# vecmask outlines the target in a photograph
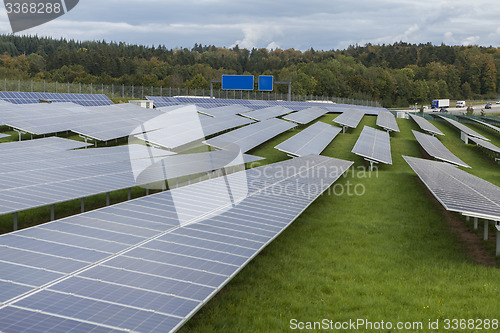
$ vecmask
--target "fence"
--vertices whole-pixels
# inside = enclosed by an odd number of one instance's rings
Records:
[[[154,87],[115,85],[71,83],[66,83],[39,81],[8,80],[4,79],[0,84],[0,91],[38,92],[59,93],[96,94],[104,94],[112,99],[116,98],[131,99],[143,99],[147,96],[160,96],[169,97],[180,96],[203,97],[209,97],[211,93],[209,89],[199,89]],[[216,98],[260,100],[288,100],[288,94],[273,92],[251,91],[214,90],[212,95]],[[291,94],[290,101],[315,101],[378,107],[382,106],[377,101],[325,96],[297,95]]]

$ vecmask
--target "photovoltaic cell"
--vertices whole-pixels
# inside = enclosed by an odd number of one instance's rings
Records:
[[[457,157],[442,144],[436,137],[426,134],[412,130],[415,137],[424,150],[431,156],[442,161],[454,164],[460,166],[470,168],[470,166]]]
[[[342,129],[322,122],[316,122],[316,123],[303,130],[289,139],[278,145],[275,148],[288,154],[295,156],[306,156],[311,154],[318,155],[325,149],[341,130]]]
[[[10,135],[2,133],[0,133],[0,139],[3,138],[9,137]]]
[[[379,130],[366,126],[365,126],[356,143],[351,152],[363,157],[369,161],[378,162],[388,164],[392,164],[390,141],[390,137],[388,133],[384,131]]]
[[[417,124],[422,130],[430,134],[435,135],[444,135],[440,130],[426,119],[422,117],[409,113],[409,115]]]
[[[238,187],[248,183],[248,192],[236,202],[228,203],[219,200],[211,214],[204,214],[199,206],[217,198],[215,179],[170,191],[163,192],[1,236],[0,283],[0,326],[3,332],[71,331],[76,330],[98,332],[128,331],[141,332],[174,332],[206,303],[254,257],[295,220],[297,216],[342,175],[353,163],[321,156],[308,156],[266,166],[266,172],[262,172],[263,167],[242,172],[248,180],[244,183],[238,180],[241,174],[228,175],[228,182]],[[178,210],[174,202],[177,191],[200,213],[193,215],[187,224],[161,213]],[[130,217],[137,218],[142,224],[131,224]],[[109,220],[112,216],[118,217],[111,228]],[[141,207],[154,207],[143,212],[136,211]],[[200,193],[208,199],[200,201]]]

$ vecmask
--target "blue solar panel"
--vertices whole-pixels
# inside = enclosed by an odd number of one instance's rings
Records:
[[[39,99],[49,100],[53,102],[71,102],[85,106],[93,106],[112,105],[113,103],[106,95],[100,94],[79,94],[57,93],[22,92],[12,92],[0,91],[0,99],[15,104],[26,104],[39,103]]]

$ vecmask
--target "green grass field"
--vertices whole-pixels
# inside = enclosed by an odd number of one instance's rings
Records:
[[[419,129],[411,120],[397,119],[402,133],[391,134],[393,165],[380,165],[377,172],[361,172],[368,164],[350,152],[364,125],[375,126],[376,117],[365,117],[358,128],[339,135],[322,155],[355,161],[354,169],[336,183],[345,186],[365,188],[362,196],[339,192],[324,195],[314,202],[296,221],[245,268],[182,328],[181,332],[281,332],[292,331],[290,321],[311,322],[327,319],[340,322],[361,319],[373,322],[422,322],[424,330],[392,329],[373,330],[360,328],[360,332],[393,332],[397,331],[446,332],[498,331],[474,329],[456,330],[445,329],[445,319],[499,319],[500,269],[479,264],[470,253],[468,247],[450,227],[449,220],[466,225],[465,219],[455,214],[447,214],[430,194],[401,156],[406,155],[421,157],[422,153],[410,129]],[[470,172],[500,186],[499,166],[479,150],[460,141],[458,132],[446,123],[434,122],[447,136],[439,138],[453,152],[474,168]],[[285,155],[272,148],[294,133],[286,133],[252,152],[274,162],[285,159]],[[492,241],[480,243],[493,265],[498,266],[499,261],[494,259],[494,247]],[[471,127],[493,139],[493,143],[500,145],[500,139],[496,134],[475,125]],[[440,329],[429,330],[429,321],[439,320]],[[336,115],[326,115],[321,120],[329,123]],[[479,239],[479,231],[476,236],[469,225],[470,234]],[[492,226],[489,234],[495,235]]]

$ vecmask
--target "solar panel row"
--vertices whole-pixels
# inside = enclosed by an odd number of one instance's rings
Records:
[[[1,257],[0,264],[0,326],[5,333],[45,331],[56,332],[80,331],[93,332],[131,331],[138,332],[170,332],[179,328],[245,266],[254,257],[295,220],[297,216],[343,174],[351,166],[352,162],[317,156],[291,160],[266,167],[266,172],[256,168],[245,172],[247,179],[241,181],[240,173],[227,176],[228,181],[238,188],[247,187],[249,193],[234,205],[223,200],[226,181],[215,179],[174,190],[160,193],[5,235],[0,236]],[[178,194],[190,207],[190,223],[179,225],[174,198]],[[213,209],[212,215],[206,218],[201,217],[207,207]]]
[[[422,130],[432,135],[444,135],[441,131],[426,119],[422,117],[409,113],[409,115],[417,124]]]
[[[307,124],[317,119],[327,113],[327,110],[321,108],[315,107],[311,107],[313,108],[308,108],[291,114],[284,117],[283,118],[283,119],[295,122],[301,124]]]
[[[464,125],[453,119],[447,117],[441,116],[437,116],[446,121],[458,129],[463,133],[470,137],[474,137],[479,138],[483,140],[489,141],[489,139],[483,136],[475,131]]]
[[[335,122],[343,126],[345,131],[346,127],[355,128],[356,128],[365,114],[364,112],[358,109],[357,109],[352,108],[345,111],[340,115],[333,120]]]
[[[303,130],[289,139],[276,146],[275,148],[288,154],[295,156],[319,155],[341,131],[341,128],[337,127],[321,122],[317,122]]]
[[[390,137],[387,132],[375,129],[371,127],[365,126],[362,131],[355,145],[352,150],[353,153],[363,157],[370,162],[371,165],[378,162],[388,164],[392,164],[390,141]]]
[[[477,138],[471,137],[470,140],[472,141],[477,145],[489,150],[494,153],[500,154],[500,147],[498,147],[490,142],[482,140]]]
[[[245,112],[240,115],[242,115],[249,118],[257,121],[261,121],[285,115],[290,113],[294,111],[291,109],[280,106],[274,106],[272,107],[262,108],[262,109],[251,111]]]
[[[313,107],[323,108],[329,112],[342,112],[353,107],[363,111],[366,115],[377,115],[380,110],[385,110],[387,109],[373,107],[361,106],[356,106],[344,104],[327,103],[319,102],[294,102],[274,100],[256,100],[234,99],[218,99],[195,97],[172,97],[146,96],[147,99],[152,100],[157,107],[170,106],[182,104],[194,104],[206,108],[210,108],[231,105],[242,105],[254,110],[267,107],[276,106],[282,106],[297,111]]]
[[[145,109],[133,104],[120,104],[88,108],[71,103],[42,104],[34,104],[2,106],[0,113],[0,119],[8,126],[33,134],[40,135],[67,131],[71,131],[101,141],[107,141],[123,137],[127,137],[137,126],[148,120],[163,114],[161,111]]]
[[[457,212],[469,216],[483,218],[495,221],[500,221],[500,187],[497,186],[447,163],[405,156],[403,156],[406,161],[425,185],[436,198],[447,210]]]
[[[412,131],[415,137],[424,150],[431,156],[442,161],[454,164],[460,166],[470,168],[470,166],[457,157],[442,144],[436,137],[413,130]]]
[[[198,140],[204,139],[215,134],[228,130],[253,123],[253,120],[235,115],[228,115],[215,117],[215,118],[202,116],[196,113],[196,109],[192,106],[191,113],[186,112],[186,107],[168,112],[160,117],[152,119],[151,122],[146,122],[144,128],[146,129],[151,128],[154,130],[135,136],[141,140],[149,142],[155,145],[170,149],[174,149]],[[156,129],[159,125],[160,129]]]
[[[397,123],[396,119],[392,113],[388,111],[380,111],[377,117],[376,125],[380,127],[381,127],[387,131],[393,131],[398,132],[400,131]]]
[[[221,149],[227,149],[228,146],[235,145],[239,146],[242,152],[246,152],[260,145],[274,137],[294,127],[295,125],[289,122],[275,118],[274,118],[256,123],[228,132],[205,141],[206,144]]]
[[[112,105],[113,103],[106,95],[100,94],[80,94],[58,93],[20,92],[16,92],[0,91],[0,100],[15,104],[26,104],[39,103],[40,100],[47,100],[53,102],[70,102],[84,106],[89,106]]]
[[[10,135],[2,133],[0,133],[0,138],[3,138],[10,137]]]

